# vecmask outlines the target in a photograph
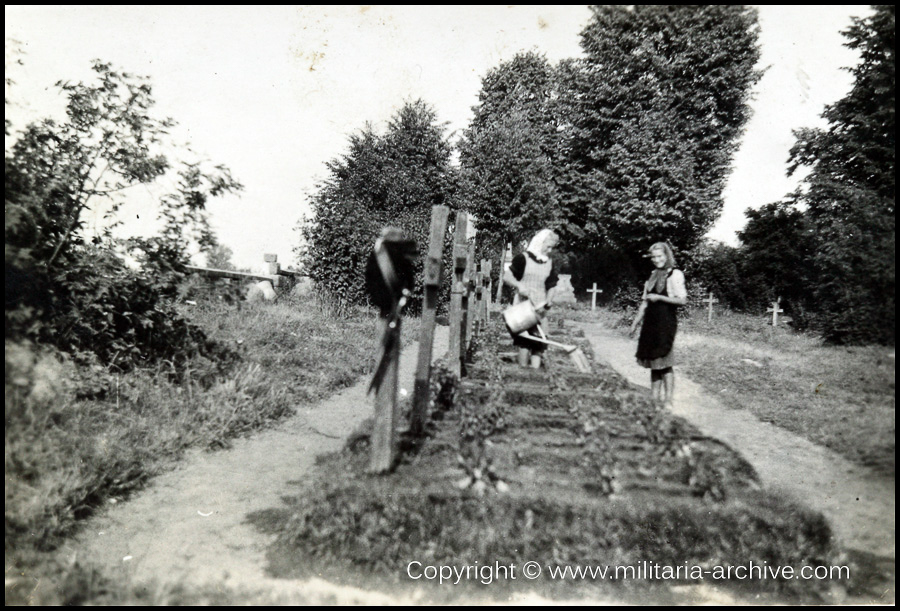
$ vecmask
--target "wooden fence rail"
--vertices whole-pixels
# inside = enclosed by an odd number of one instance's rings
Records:
[[[307,275],[299,270],[287,269],[281,269],[280,265],[277,261],[277,255],[271,254],[265,254],[264,259],[269,269],[269,273],[265,274],[261,274],[195,266],[185,266],[189,272],[212,278],[221,278],[260,282],[261,281],[271,281],[274,288],[283,285],[285,278],[296,279]]]

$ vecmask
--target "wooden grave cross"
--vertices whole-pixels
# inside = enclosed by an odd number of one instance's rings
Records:
[[[512,260],[512,244],[508,242],[506,250],[502,252],[500,260],[498,288],[497,286],[495,302],[499,305],[502,304],[502,296],[504,283],[503,279],[505,272],[506,266],[510,264]]]
[[[586,291],[587,292],[592,293],[592,302],[591,311],[594,312],[596,308],[596,303],[597,295],[603,292],[602,289],[598,289],[596,283],[593,283],[593,288]]]
[[[774,328],[777,324],[778,313],[783,313],[783,311],[780,307],[780,297],[774,302],[772,302],[772,307],[768,308],[767,311],[772,313],[772,325]]]
[[[708,323],[710,323],[712,319],[713,311],[713,304],[718,303],[718,300],[714,296],[713,292],[709,292],[707,299],[705,300],[708,304]]]
[[[462,309],[464,318],[462,346],[462,350],[461,355],[464,361],[461,375],[465,375],[465,359],[474,333],[478,310],[477,307],[476,280],[475,244],[474,240],[468,242],[467,253],[467,262],[464,274],[465,293],[463,295],[463,305]]]
[[[424,264],[424,298],[420,332],[419,349],[412,408],[410,416],[410,429],[412,434],[417,436],[421,434],[427,417],[429,394],[429,384],[436,317],[436,309],[442,274],[442,253],[444,236],[446,232],[449,214],[449,207],[439,205],[432,207],[429,247]]]
[[[492,261],[488,259],[484,259],[482,262],[482,266],[484,287],[484,298],[483,313],[484,323],[486,326],[490,319],[492,284],[491,274],[492,272]]]
[[[463,211],[458,211],[456,215],[452,256],[454,277],[451,290],[449,344],[449,367],[452,373],[458,377],[462,377],[463,369],[463,357],[465,353],[465,318],[464,307],[468,306],[467,297],[464,302],[466,288],[464,281],[464,274],[467,264],[468,248],[466,240],[467,214]]]

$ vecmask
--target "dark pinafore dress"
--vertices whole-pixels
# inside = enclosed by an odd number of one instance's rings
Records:
[[[647,303],[640,335],[636,356],[638,363],[644,367],[655,370],[671,368],[674,364],[674,340],[677,329],[677,306],[666,302],[657,301]],[[667,281],[673,270],[669,270],[660,290],[656,281],[647,292],[667,296]]]

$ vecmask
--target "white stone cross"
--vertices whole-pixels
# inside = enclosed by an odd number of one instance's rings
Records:
[[[768,308],[767,311],[772,313],[772,325],[774,328],[777,324],[777,318],[779,313],[783,313],[783,310],[779,307],[780,303],[780,296],[776,301],[772,303],[772,307]]]
[[[710,292],[706,301],[708,304],[708,322],[711,322],[712,318],[713,310],[713,304],[718,303],[718,300],[714,296],[712,292]]]
[[[596,283],[593,283],[593,288],[586,291],[587,292],[592,293],[592,309],[591,307],[592,312],[595,311],[597,294],[603,292],[602,289],[597,289]]]

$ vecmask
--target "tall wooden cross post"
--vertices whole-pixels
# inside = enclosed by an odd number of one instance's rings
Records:
[[[482,266],[484,287],[484,323],[486,327],[490,320],[492,285],[492,280],[491,276],[492,272],[492,261],[488,259],[484,259],[482,262]]]
[[[463,310],[463,297],[465,292],[464,275],[466,265],[468,249],[466,241],[466,230],[468,221],[466,212],[458,211],[456,215],[452,258],[454,278],[451,289],[449,343],[449,367],[452,373],[458,377],[462,377],[463,367],[462,360],[464,355],[465,329]]]
[[[371,435],[369,472],[378,474],[389,472],[394,466],[397,447],[397,424],[399,420],[399,409],[397,398],[402,319],[400,314],[407,297],[402,291],[412,285],[411,262],[407,254],[415,248],[414,242],[407,240],[397,228],[386,228],[377,242],[366,268],[368,292],[380,309],[379,328],[382,339],[382,353],[368,390],[375,390],[374,416]]]
[[[444,235],[447,228],[449,209],[445,205],[432,206],[432,212],[428,252],[424,262],[424,298],[420,332],[419,349],[415,380],[412,411],[410,417],[410,431],[415,436],[421,435],[427,416],[429,397],[429,385],[437,304],[442,272],[442,254]]]
[[[772,313],[772,325],[773,327],[777,326],[777,322],[778,314],[784,312],[780,307],[780,297],[773,302],[771,307],[767,309],[767,313],[770,312]]]
[[[512,261],[512,244],[508,243],[505,251],[503,251],[501,255],[498,279],[498,286],[496,292],[496,302],[498,305],[502,304],[502,295],[504,284],[503,278],[505,273],[506,266]]]
[[[463,327],[464,331],[463,338],[462,353],[463,359],[467,353],[470,341],[472,341],[476,310],[474,300],[475,279],[476,275],[475,270],[475,246],[474,241],[468,242],[467,255],[467,261],[464,278],[465,290],[463,297],[463,310],[464,323]],[[463,375],[466,375],[464,361],[463,366]]]
[[[591,311],[594,312],[596,308],[596,303],[597,295],[603,292],[602,289],[598,289],[596,283],[593,283],[593,288],[586,291],[592,294],[592,302]]]
[[[473,328],[473,335],[480,335],[483,324],[483,305],[484,293],[483,280],[482,261],[477,264],[472,263],[475,270],[474,279],[474,291],[475,299],[473,309],[472,307],[474,321]]]
[[[397,403],[398,371],[400,351],[400,342],[396,341],[384,357],[389,361],[383,379],[375,392],[374,419],[371,436],[371,451],[368,472],[373,473],[387,473],[393,468],[396,452],[397,440],[396,427],[399,408]],[[399,326],[400,322],[390,323],[388,319],[381,317],[379,321],[379,335],[383,337],[387,333],[389,324],[395,324]]]
[[[713,305],[718,302],[713,293],[709,291],[709,294],[706,300],[708,307],[708,323],[711,323],[713,312]]]

